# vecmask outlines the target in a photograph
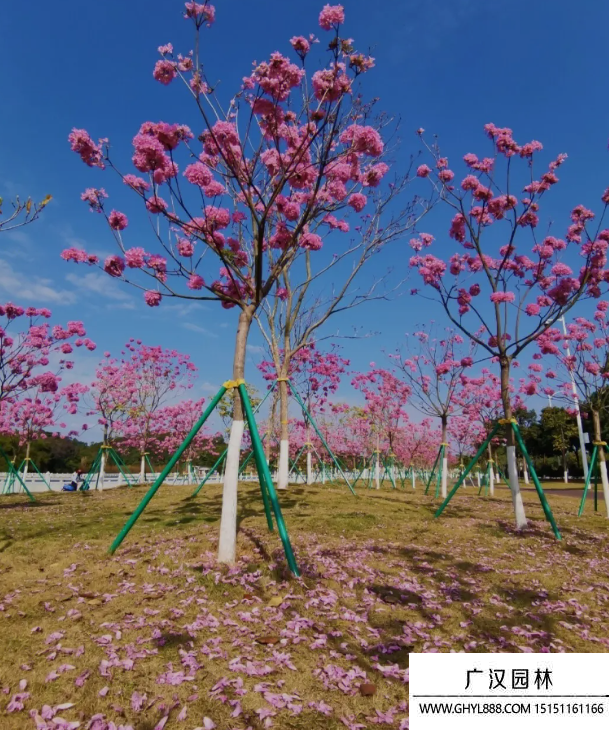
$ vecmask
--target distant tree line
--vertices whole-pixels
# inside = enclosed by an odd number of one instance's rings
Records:
[[[56,437],[49,434],[44,438],[33,441],[30,448],[30,457],[41,472],[62,473],[72,472],[78,468],[87,471],[91,466],[101,446],[101,441],[88,444],[75,438]],[[19,446],[17,436],[0,435],[0,445],[5,452],[18,466],[25,456],[25,446]],[[220,435],[214,441],[214,452],[202,452],[192,459],[193,466],[209,467],[213,465],[226,444]],[[138,473],[140,468],[140,454],[138,448],[120,449],[121,438],[117,438],[114,443],[131,472]],[[171,457],[172,453],[162,452],[149,457],[156,470],[163,467]],[[114,465],[107,464],[107,472],[112,473],[118,471]],[[186,470],[186,463],[179,462],[178,468]],[[6,465],[1,465],[0,469],[6,469]]]

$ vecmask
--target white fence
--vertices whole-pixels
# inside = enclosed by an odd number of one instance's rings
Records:
[[[48,484],[52,492],[60,492],[65,484],[69,484],[74,473],[42,473],[46,482],[36,473],[29,472],[25,477],[21,475],[29,491],[36,493],[48,492]],[[166,478],[165,483],[171,485],[199,484],[207,474],[208,470],[203,468],[193,468],[192,475],[172,473]],[[368,487],[375,477],[374,469],[364,469],[362,473],[358,471],[349,471],[344,474],[351,481],[355,481],[359,474],[358,487],[363,488]],[[17,493],[23,491],[18,479],[14,479],[11,489],[7,492],[10,476],[7,472],[0,472],[0,495],[8,493]],[[104,477],[103,489],[110,489],[127,485],[126,481],[122,474],[106,473]],[[314,482],[321,483],[341,479],[341,474],[337,470],[331,471],[327,468],[324,476],[314,469]],[[307,481],[304,474],[292,472],[290,476],[290,484],[303,484]],[[223,474],[215,471],[206,482],[213,484],[223,483]],[[429,477],[429,472],[417,472],[415,479],[417,486],[425,483]],[[258,477],[254,474],[242,474],[239,481],[248,482],[257,481]],[[152,484],[160,473],[146,473],[146,484]],[[90,489],[94,490],[96,486],[96,475],[90,480]],[[130,474],[133,483],[139,482],[139,474]],[[396,485],[400,485],[400,477],[394,472],[394,478]],[[277,472],[272,472],[273,481],[277,482]],[[458,478],[458,472],[450,475],[453,479]],[[468,483],[474,486],[474,480],[468,478]],[[409,475],[407,487],[412,483]],[[382,469],[378,477],[383,475]],[[384,480],[389,480],[386,474]],[[480,486],[479,480],[476,486]],[[103,485],[99,484],[98,489]]]

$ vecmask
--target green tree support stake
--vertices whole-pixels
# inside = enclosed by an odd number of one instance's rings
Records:
[[[438,464],[436,483],[435,499],[437,499],[440,494],[440,489],[443,472],[443,465],[445,450],[445,445],[446,444],[442,443],[440,449]]]
[[[30,458],[29,457],[29,461],[43,482],[46,486],[48,491],[52,491],[50,485],[40,471],[34,461]],[[27,458],[26,461],[28,460]]]
[[[191,496],[195,498],[202,488],[211,476],[219,467],[223,461],[226,457],[228,452],[228,447],[220,456],[209,471],[196,489]]]
[[[522,453],[526,460],[544,512],[546,518],[551,525],[556,539],[561,540],[562,538],[549,504],[547,500],[538,478],[533,464],[525,445],[519,430],[518,425],[515,421],[511,421],[511,425],[515,434]]]
[[[169,461],[157,479],[151,487],[127,522],[121,530],[109,549],[109,553],[113,554],[120,545],[157,491],[167,476],[216,407],[218,403],[228,389],[223,385],[211,401],[199,420],[194,426],[184,441]]]
[[[262,444],[255,421],[254,415],[245,385],[241,382],[238,387],[249,428],[252,443],[259,470],[259,475],[266,483],[275,518],[289,568],[296,577],[300,575],[281,510],[268,465],[265,458]]]
[[[393,459],[388,455],[384,462],[384,470],[383,474],[382,481],[384,481],[387,475],[392,484],[392,488],[396,489],[395,481],[392,473]]]
[[[438,455],[437,455],[432,468],[426,487],[424,494],[427,495],[434,475],[436,468],[436,466],[440,457],[442,447],[441,446]]]
[[[323,445],[345,481],[352,494],[355,496],[355,492],[352,486],[336,458],[314,420],[297,392],[289,379],[287,383],[289,387],[307,418],[314,428]]]
[[[595,473],[594,497],[594,511],[597,512],[598,510],[598,484],[599,468],[600,468],[597,464],[597,469]]]
[[[144,455],[145,457],[145,461],[147,464],[150,470],[151,474],[155,474],[155,470],[152,465],[149,458],[148,452],[147,451]],[[146,479],[146,476],[144,472],[144,479]]]
[[[112,447],[109,452],[115,463],[118,468],[126,481],[128,486],[132,487],[133,485],[130,478],[127,475],[123,469],[124,461],[122,466],[121,464],[113,447]]]
[[[97,454],[83,483],[82,491],[87,491],[90,487],[90,482],[98,467],[101,459],[101,449]]]
[[[7,463],[10,472],[14,479],[18,480],[31,501],[36,503],[36,501],[19,474],[15,469],[14,465],[9,458],[2,448],[0,446],[0,455],[4,458]]]
[[[354,487],[355,487],[361,476],[366,467],[367,461],[364,457],[363,461],[363,465],[358,474],[352,485]]]
[[[440,516],[466,478],[469,473],[478,461],[482,455],[499,428],[499,422],[493,428],[485,440],[472,460],[468,465],[463,473],[436,512],[434,516],[436,518],[440,517]]]
[[[596,479],[596,475],[595,468],[598,451],[598,446],[595,442],[593,449],[591,457],[590,465],[588,471],[585,481],[582,497],[579,508],[578,513],[578,517],[582,516],[583,512],[592,474],[595,474]]]
[[[212,475],[220,466],[226,457],[229,448],[227,447],[202,480],[191,496],[193,497],[197,496],[201,489]],[[264,397],[254,410],[254,414],[258,411],[266,400],[276,387],[276,381],[275,381]]]
[[[307,445],[303,445],[299,451],[295,458],[290,464],[289,474],[296,469],[298,472],[301,477],[303,475],[302,474],[296,465],[297,465],[299,459]]]

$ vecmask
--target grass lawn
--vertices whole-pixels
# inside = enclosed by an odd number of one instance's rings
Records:
[[[108,546],[146,490],[142,487],[86,493],[42,495],[34,506],[22,496],[0,498],[0,648],[1,728],[87,728],[91,730],[177,728],[332,730],[338,728],[406,728],[409,651],[503,651],[604,652],[609,650],[609,534],[602,500],[596,515],[589,500],[584,517],[577,519],[577,498],[550,494],[549,499],[564,537],[556,541],[533,492],[524,492],[531,526],[520,534],[513,529],[508,491],[498,489],[494,499],[479,497],[472,486],[460,491],[439,521],[432,518],[437,503],[418,489],[391,490],[387,481],[381,491],[360,489],[357,498],[338,485],[293,488],[279,496],[303,577],[296,581],[287,572],[277,533],[268,533],[259,494],[253,485],[242,485],[240,495],[239,564],[229,569],[214,562],[221,505],[221,488],[208,485],[195,501],[188,498],[193,487],[163,487],[114,557],[107,556]]]

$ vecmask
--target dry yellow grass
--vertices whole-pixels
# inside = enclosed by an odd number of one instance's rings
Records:
[[[513,531],[508,493],[500,490],[494,499],[479,497],[471,487],[461,491],[439,521],[432,518],[437,502],[410,488],[393,490],[387,482],[381,491],[360,489],[356,498],[340,485],[294,487],[280,498],[303,578],[295,581],[287,572],[277,534],[267,532],[259,492],[252,484],[240,487],[239,564],[230,570],[214,562],[221,502],[220,487],[206,487],[195,501],[188,498],[192,488],[168,486],[161,489],[114,558],[107,555],[108,546],[146,490],[139,488],[81,494],[42,495],[35,506],[22,497],[3,497],[0,503],[0,627],[0,686],[4,691],[0,724],[3,729],[37,727],[29,711],[73,703],[55,714],[85,727],[96,714],[104,715],[95,730],[111,721],[140,730],[151,730],[167,716],[166,728],[203,728],[205,716],[222,728],[310,728],[374,727],[373,718],[384,718],[386,727],[399,728],[406,717],[408,651],[451,651],[607,651],[609,644],[609,544],[606,520],[588,504],[585,517],[576,518],[577,499],[559,496],[549,498],[565,539],[556,542],[532,491],[524,493],[532,524],[523,534]],[[375,695],[364,698],[358,687],[365,682],[376,684]],[[27,697],[20,699],[20,680],[25,680]]]

